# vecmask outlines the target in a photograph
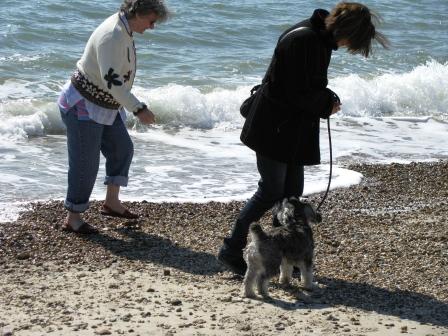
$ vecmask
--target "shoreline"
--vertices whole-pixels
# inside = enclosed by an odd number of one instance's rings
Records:
[[[448,335],[448,204],[448,160],[439,162],[383,165],[352,165],[348,167],[365,175],[360,184],[347,188],[331,190],[322,208],[323,222],[315,226],[316,256],[315,277],[321,288],[309,295],[298,288],[297,278],[292,286],[284,289],[274,279],[269,286],[273,301],[244,299],[241,295],[241,279],[231,276],[215,259],[216,252],[244,202],[170,203],[126,202],[132,210],[141,214],[142,218],[136,221],[104,218],[99,215],[100,202],[93,201],[85,219],[100,228],[100,235],[82,237],[60,231],[58,227],[65,216],[61,201],[32,204],[31,210],[22,214],[16,222],[0,224],[0,302],[0,334],[23,335],[51,334],[102,335],[130,334],[137,335],[312,335]],[[323,194],[309,196],[316,205]],[[261,221],[263,225],[269,225],[269,213]]]

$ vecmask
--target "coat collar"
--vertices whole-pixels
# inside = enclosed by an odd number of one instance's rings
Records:
[[[310,19],[311,24],[313,29],[314,30],[319,33],[323,40],[325,44],[333,50],[337,50],[338,48],[336,41],[334,39],[332,32],[326,30],[325,20],[329,13],[327,10],[321,9],[315,9]]]
[[[124,26],[128,34],[128,35],[132,37],[133,35],[129,25],[129,23],[124,13],[120,12],[118,15],[120,20]]]

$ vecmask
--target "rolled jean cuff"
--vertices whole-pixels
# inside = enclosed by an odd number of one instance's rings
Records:
[[[77,213],[81,213],[85,211],[89,208],[89,202],[80,204],[75,204],[67,200],[65,200],[64,205],[65,209],[71,212]]]
[[[109,184],[126,187],[128,183],[128,177],[122,176],[106,176],[104,182],[105,185],[111,185]]]

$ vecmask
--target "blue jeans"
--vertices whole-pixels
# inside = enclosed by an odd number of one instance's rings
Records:
[[[304,186],[304,166],[294,163],[290,164],[279,162],[257,154],[257,167],[261,177],[259,181],[257,190],[241,211],[235,223],[230,237],[224,239],[225,245],[230,248],[237,251],[241,250],[246,246],[248,233],[250,224],[258,220],[279,201],[286,197],[294,196],[298,197],[302,195]]]
[[[128,174],[133,155],[134,150],[132,141],[124,124],[119,114],[112,125],[105,125],[97,123],[91,120],[78,120],[76,113],[76,107],[73,108],[67,112],[61,111],[61,117],[67,129],[67,141],[69,168],[68,173],[68,188],[64,205],[67,210],[78,213],[83,212],[89,207],[89,199],[95,183],[99,167],[100,157],[101,152],[106,159],[106,175],[104,184],[111,184],[121,186],[126,186],[128,182]]]

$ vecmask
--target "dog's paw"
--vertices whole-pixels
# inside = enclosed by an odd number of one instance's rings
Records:
[[[307,284],[303,286],[304,289],[308,291],[312,291],[320,289],[319,283],[317,282],[312,282],[309,284]]]
[[[268,302],[273,302],[274,300],[267,292],[266,294],[262,294],[262,297],[263,301]]]
[[[304,292],[299,292],[296,296],[297,299],[304,302],[305,303],[313,303],[313,297],[310,293]]]
[[[252,299],[256,299],[259,297],[254,293],[256,292],[250,291],[245,291],[243,295],[244,297]]]
[[[280,277],[279,281],[281,285],[289,285],[291,282],[291,278],[287,277]]]

